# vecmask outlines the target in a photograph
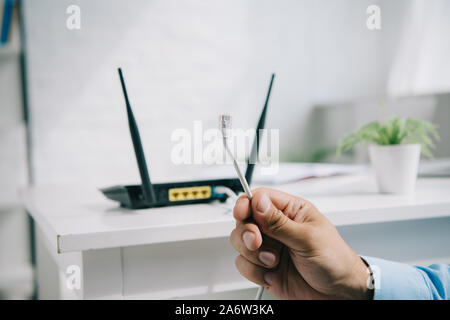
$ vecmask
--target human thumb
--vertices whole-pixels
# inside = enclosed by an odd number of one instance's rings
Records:
[[[302,238],[304,238],[305,232],[304,227],[301,222],[295,221],[289,217],[295,217],[295,212],[286,212],[293,209],[298,206],[289,205],[283,206],[284,212],[275,206],[271,198],[272,194],[268,191],[255,192],[251,201],[253,217],[255,221],[261,229],[263,233],[277,240],[291,248],[296,249],[300,249],[302,246]],[[301,201],[302,199],[283,193],[284,194],[276,194],[278,205],[284,202],[288,204],[297,201]],[[280,196],[286,197],[290,197],[293,199],[280,199]]]

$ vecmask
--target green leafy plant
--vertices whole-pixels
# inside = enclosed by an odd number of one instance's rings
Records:
[[[363,126],[357,131],[350,134],[340,140],[337,149],[338,156],[342,153],[351,150],[357,143],[375,143],[379,145],[421,144],[423,154],[428,157],[432,157],[431,150],[435,148],[432,138],[439,140],[439,135],[437,131],[437,126],[429,122],[409,118],[406,119],[395,117],[385,123],[381,123],[378,121],[371,122]]]

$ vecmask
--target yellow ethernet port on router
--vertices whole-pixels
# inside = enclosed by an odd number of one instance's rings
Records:
[[[195,187],[175,188],[169,189],[168,193],[169,195],[169,201],[173,202],[176,201],[183,201],[201,199],[206,199],[211,197],[212,191],[210,186],[199,186]]]

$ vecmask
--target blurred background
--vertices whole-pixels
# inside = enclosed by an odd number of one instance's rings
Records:
[[[171,133],[178,128],[192,129],[193,121],[202,121],[204,128],[216,128],[218,114],[228,112],[234,116],[234,127],[253,128],[262,107],[271,72],[277,73],[266,124],[267,128],[280,129],[280,160],[290,162],[334,162],[365,163],[368,157],[362,148],[337,160],[335,156],[335,148],[340,138],[367,121],[388,118],[393,115],[410,116],[439,124],[441,138],[434,153],[437,158],[450,157],[450,35],[450,2],[443,0],[347,0],[335,1],[313,0],[128,0],[0,0],[0,18],[5,19],[7,3],[12,3],[10,29],[0,47],[0,296],[4,298],[33,298],[33,259],[36,249],[33,243],[33,227],[20,203],[18,189],[31,184],[85,184],[99,187],[121,183],[136,183],[139,178],[129,137],[117,67],[123,67],[130,98],[140,128],[145,151],[150,162],[152,178],[155,182],[187,176],[194,177],[205,168],[201,165],[176,165],[171,162]],[[366,10],[372,4],[381,8],[381,29],[369,30]],[[81,15],[80,29],[69,29],[67,8],[72,5],[79,6]]]

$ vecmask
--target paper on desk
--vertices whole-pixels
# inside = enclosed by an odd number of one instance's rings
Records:
[[[353,174],[361,172],[366,168],[360,165],[331,164],[319,163],[280,163],[278,173],[274,175],[263,175],[261,170],[255,170],[254,182],[260,184],[282,184],[301,180],[311,178],[318,178],[332,176],[336,175]]]
[[[255,166],[254,175],[252,183],[259,184],[269,185],[284,184],[310,178],[316,178],[327,177],[337,175],[354,174],[359,173],[365,170],[367,166],[361,165],[335,164],[322,163],[279,163],[279,167],[276,173],[271,175],[263,174],[262,166]],[[221,166],[211,167],[204,170],[201,177],[205,179],[220,178],[236,178],[236,174],[232,165],[219,165]],[[246,165],[241,165],[241,170],[245,172]]]

